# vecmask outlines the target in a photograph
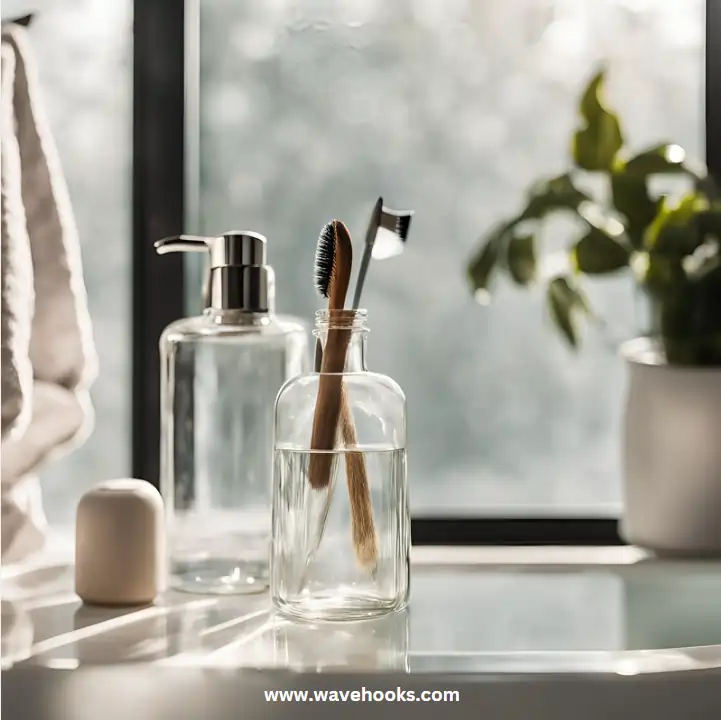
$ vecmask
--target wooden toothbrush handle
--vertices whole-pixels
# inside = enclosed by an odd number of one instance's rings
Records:
[[[335,448],[341,407],[342,373],[345,367],[346,355],[351,333],[350,329],[329,329],[322,359],[322,371],[319,376],[317,397],[310,445],[311,453],[308,469],[308,480],[313,489],[322,489],[328,487],[331,479],[333,460],[332,452]]]
[[[373,511],[364,452],[358,449],[357,433],[345,386],[341,386],[341,429],[343,444],[345,448],[346,477],[351,515],[352,537],[356,559],[361,567],[372,569],[376,567],[378,556],[377,539],[373,516]]]

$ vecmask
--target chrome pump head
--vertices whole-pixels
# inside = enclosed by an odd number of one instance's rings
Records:
[[[173,252],[210,252],[210,271],[206,293],[206,306],[218,309],[229,309],[263,313],[272,309],[274,281],[273,270],[266,262],[267,239],[262,235],[249,231],[231,231],[216,237],[208,237],[185,235],[167,237],[155,243],[156,252],[161,255]]]

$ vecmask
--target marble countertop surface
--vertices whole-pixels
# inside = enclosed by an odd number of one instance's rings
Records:
[[[73,592],[72,566],[59,560],[42,560],[23,568],[5,568],[2,583],[2,652],[4,668],[19,663],[65,669],[88,665],[142,662],[169,666],[287,668],[314,672],[336,668],[371,671],[436,672],[595,672],[633,674],[721,667],[721,563],[652,560],[635,548],[538,548],[415,548],[413,555],[412,595],[409,609],[378,620],[354,623],[302,624],[287,621],[271,612],[267,594],[220,597],[168,592],[151,607],[112,609],[84,606]]]
[[[5,678],[17,678],[17,686],[44,678],[42,688],[93,671],[122,685],[129,673],[133,674],[133,688],[159,671],[165,677],[192,678],[235,678],[234,693],[247,681],[287,688],[289,681],[356,675],[387,678],[401,676],[410,684],[442,676],[487,683],[529,682],[540,688],[573,678],[576,683],[623,681],[657,682],[694,684],[694,697],[701,697],[695,682],[713,680],[708,692],[721,693],[721,561],[673,561],[650,558],[636,548],[413,548],[410,609],[378,620],[354,623],[302,624],[287,621],[271,612],[267,594],[215,597],[169,592],[149,608],[111,609],[84,606],[73,592],[72,565],[48,558],[22,568],[2,569],[2,660]]]

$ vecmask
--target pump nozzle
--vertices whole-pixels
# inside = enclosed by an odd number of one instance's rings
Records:
[[[272,307],[273,271],[266,263],[266,238],[258,233],[247,231],[231,231],[215,237],[184,235],[166,237],[155,243],[156,252],[163,255],[172,252],[210,252],[210,269],[207,304],[211,307],[219,309],[233,309],[251,312],[267,312]]]
[[[211,238],[199,236],[187,235],[181,235],[167,237],[153,243],[157,253],[161,255],[173,252],[204,252],[209,250]]]

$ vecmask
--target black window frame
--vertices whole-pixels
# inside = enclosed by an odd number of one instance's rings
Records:
[[[182,232],[189,208],[186,187],[186,161],[190,158],[185,124],[188,78],[195,77],[196,51],[188,41],[198,21],[197,0],[134,0],[133,183],[133,349],[132,466],[134,476],[158,484],[160,423],[158,339],[165,326],[185,313],[185,280],[182,256],[167,256],[158,262],[152,243],[162,236]],[[623,545],[617,519],[589,517],[412,517],[412,538],[415,545]],[[715,177],[721,176],[721,0],[706,0],[705,99],[705,141],[707,166]],[[189,63],[188,48],[194,51]]]

